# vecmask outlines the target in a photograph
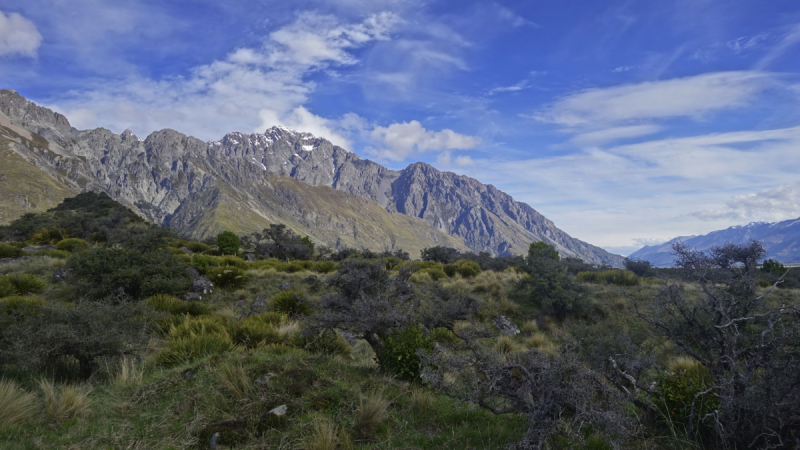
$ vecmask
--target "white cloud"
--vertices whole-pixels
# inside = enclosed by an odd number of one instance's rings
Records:
[[[776,187],[765,189],[755,193],[739,195],[727,202],[725,208],[719,209],[708,209],[692,213],[692,215],[703,220],[711,220],[730,219],[734,220],[779,221],[800,217],[800,185],[782,185]]]
[[[604,88],[587,89],[560,99],[534,116],[539,120],[565,126],[595,126],[646,119],[661,119],[679,117],[699,117],[712,112],[746,105],[771,84],[772,78],[768,73],[741,71],[712,73],[689,77]]]
[[[615,127],[579,134],[569,140],[579,146],[583,146],[600,145],[609,142],[621,139],[638,137],[655,133],[663,128],[655,125],[635,125],[631,126]]]
[[[766,55],[754,65],[757,70],[763,70],[771,64],[775,60],[782,56],[788,49],[800,42],[800,24],[796,24],[783,38],[779,43],[769,50]]]
[[[57,101],[53,107],[66,115],[77,128],[106,127],[118,132],[128,128],[141,135],[163,128],[172,128],[206,140],[216,140],[229,131],[261,131],[269,125],[280,124],[312,132],[340,144],[348,145],[344,130],[338,130],[338,121],[325,119],[315,115],[304,106],[316,85],[306,79],[310,73],[357,63],[350,51],[372,42],[389,39],[389,32],[400,20],[391,13],[373,14],[359,23],[342,24],[332,17],[303,12],[294,22],[272,32],[260,48],[239,48],[220,60],[194,68],[188,76],[160,80],[131,76],[119,82],[108,82],[90,91],[72,92]]]
[[[760,33],[753,36],[743,36],[727,42],[727,46],[735,53],[740,53],[758,48],[770,37],[767,33]]]
[[[523,80],[511,86],[500,87],[494,88],[488,91],[488,95],[493,95],[498,93],[507,92],[513,92],[522,90],[528,88],[529,84],[527,80]]]
[[[30,57],[36,57],[42,38],[35,25],[29,20],[17,13],[11,13],[7,15],[0,10],[0,56],[9,55],[20,55]]]
[[[416,119],[409,122],[395,123],[387,127],[375,127],[370,134],[371,139],[380,143],[381,148],[373,152],[377,157],[394,161],[402,161],[416,153],[420,152],[454,150],[475,148],[482,142],[480,137],[463,135],[448,129],[440,131],[426,130]]]
[[[612,70],[612,72],[617,73],[627,72],[628,71],[633,69],[635,67],[631,66],[620,66]]]

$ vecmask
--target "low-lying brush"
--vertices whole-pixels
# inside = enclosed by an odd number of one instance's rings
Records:
[[[226,334],[220,334],[214,333],[183,337],[170,341],[167,346],[156,355],[155,360],[158,365],[166,367],[172,367],[209,356],[225,353],[234,349],[234,345],[230,337]]]
[[[287,290],[280,292],[274,296],[269,305],[270,309],[275,312],[285,314],[291,317],[298,316],[306,316],[311,314],[311,309],[307,301],[301,297],[298,293],[292,290]]]
[[[19,258],[23,253],[21,249],[17,247],[4,243],[0,243],[0,258]]]
[[[38,384],[43,396],[44,410],[46,416],[49,421],[54,422],[72,418],[90,412],[90,400],[89,395],[91,392],[91,387],[80,385],[58,385],[46,379],[42,379]]]
[[[70,238],[59,241],[56,245],[56,250],[63,251],[70,253],[85,251],[90,246],[87,242],[81,239],[75,238]]]
[[[34,417],[38,411],[37,398],[34,394],[26,392],[18,384],[13,381],[4,379],[0,379],[0,428],[15,425],[22,425]]]
[[[34,294],[42,292],[46,287],[46,283],[34,275],[24,273],[19,274],[7,275],[0,278],[0,280],[4,279],[6,281],[0,281],[0,283],[11,283],[15,288],[17,292],[24,294]]]
[[[599,283],[612,284],[622,286],[635,286],[640,283],[640,279],[633,272],[626,270],[606,270],[608,271],[596,272],[592,271],[586,272],[580,272],[574,276],[575,278],[580,281],[592,283]]]
[[[206,304],[198,302],[187,302],[173,296],[162,294],[149,297],[146,302],[149,306],[157,311],[169,313],[175,315],[188,314],[186,315],[196,316],[208,314],[212,312],[213,308]]]
[[[213,285],[223,288],[241,288],[247,284],[248,278],[244,270],[241,268],[234,266],[226,266],[213,269],[207,273],[207,278],[215,284]]]

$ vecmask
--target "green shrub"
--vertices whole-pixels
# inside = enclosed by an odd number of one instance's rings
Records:
[[[420,326],[408,326],[395,332],[382,340],[382,345],[376,353],[377,361],[382,370],[401,379],[412,381],[419,378],[421,369],[421,362],[417,352],[421,350],[432,351],[434,343]]]
[[[45,256],[60,259],[65,259],[69,258],[70,254],[69,252],[60,250],[52,249],[45,249],[41,250],[38,250],[32,254],[35,256]]]
[[[36,245],[54,244],[69,237],[65,231],[59,227],[55,226],[46,226],[34,232],[28,240],[29,243]]]
[[[170,339],[179,339],[188,337],[212,334],[220,334],[227,335],[228,329],[225,319],[215,316],[205,316],[201,317],[186,318],[181,317],[170,325],[168,334]]]
[[[20,248],[4,243],[0,243],[0,258],[17,258],[21,256],[23,252]]]
[[[654,403],[662,414],[664,419],[671,423],[675,423],[686,426],[691,413],[692,404],[694,401],[694,410],[696,417],[704,417],[716,410],[719,404],[719,398],[712,393],[708,393],[697,397],[699,393],[707,390],[713,383],[713,378],[709,370],[700,364],[695,364],[684,368],[678,372],[673,374],[665,373],[662,377],[655,391]],[[698,422],[698,428],[702,430],[703,424]]]
[[[315,263],[314,270],[319,273],[325,273],[325,274],[333,272],[338,269],[338,264],[334,262],[330,261],[321,261]]]
[[[73,238],[70,238],[59,241],[56,245],[57,250],[65,251],[71,253],[85,251],[90,246],[87,242],[81,239]]]
[[[289,264],[285,266],[284,271],[288,273],[293,273],[305,270],[314,270],[314,263],[311,261],[307,261],[293,260]]]
[[[199,273],[205,275],[210,271],[212,266],[216,266],[216,258],[212,256],[206,255],[194,254],[192,256],[191,265],[197,269]]]
[[[443,265],[443,270],[450,278],[458,274],[465,278],[472,278],[478,275],[482,271],[480,266],[477,262],[470,260],[462,259],[450,264]]]
[[[221,288],[240,288],[246,285],[248,278],[243,269],[233,266],[227,266],[225,267],[218,267],[208,272],[207,277],[217,286]]]
[[[0,298],[14,296],[18,294],[16,287],[11,281],[8,277],[0,277]]]
[[[213,355],[221,354],[230,351],[234,349],[234,345],[230,338],[227,334],[204,334],[200,335],[183,337],[169,342],[169,344],[156,355],[155,361],[158,365],[166,367],[171,367]]]
[[[7,280],[3,283],[9,282],[15,286],[17,292],[25,294],[34,293],[38,293],[42,291],[46,288],[46,283],[42,280],[34,275],[23,273],[19,274],[8,275],[0,278]]]
[[[275,295],[269,304],[270,310],[285,314],[291,317],[301,315],[305,316],[311,314],[311,309],[307,302],[297,293],[291,290],[285,290],[287,291],[282,291]]]
[[[212,312],[212,308],[206,304],[198,302],[190,302],[184,301],[176,297],[164,294],[158,294],[147,299],[146,304],[157,311],[169,313],[175,315],[185,314],[193,316],[205,315]]]
[[[40,312],[42,307],[48,303],[43,298],[27,296],[9,296],[0,299],[0,313],[18,318],[37,316]]]
[[[216,236],[216,244],[217,246],[223,254],[227,254],[234,255],[238,252],[240,245],[240,240],[238,236],[234,233],[226,230]]]
[[[350,346],[345,339],[336,333],[330,330],[326,330],[318,334],[311,334],[305,335],[301,334],[292,341],[293,346],[307,351],[313,353],[319,353],[349,357],[351,350]]]
[[[436,281],[440,280],[448,277],[446,273],[442,269],[436,268],[425,268],[418,271],[420,273],[425,273],[429,275],[432,280]]]

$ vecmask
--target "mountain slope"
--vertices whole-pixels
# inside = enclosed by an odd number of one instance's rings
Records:
[[[543,240],[554,245],[563,256],[576,256],[590,262],[621,265],[622,258],[569,236],[532,208],[493,187],[467,177],[439,171],[423,163],[413,164],[401,171],[390,170],[307,133],[274,126],[263,134],[230,133],[217,142],[205,142],[172,130],[160,130],[141,140],[128,130],[119,135],[103,129],[79,131],[71,127],[65,117],[30,102],[12,90],[0,91],[0,109],[15,125],[46,138],[37,151],[23,146],[15,151],[55,177],[65,177],[72,188],[103,191],[155,222],[168,224],[187,234],[204,235],[226,226],[242,231],[261,228],[269,221],[280,221],[330,244],[380,246],[401,240],[400,226],[411,225],[416,231],[402,239],[407,250],[440,244],[497,254],[525,253],[529,242]],[[376,205],[387,214],[379,220],[374,206],[368,206],[376,225],[334,211],[344,198],[305,189],[307,185],[327,187],[371,202],[352,206]],[[326,232],[327,224],[309,219],[315,211],[326,211],[338,222]],[[289,184],[274,176],[290,177],[306,184]],[[213,203],[213,211],[201,209]],[[293,192],[282,197],[280,192]],[[319,197],[327,201],[312,201]]]
[[[660,245],[654,246],[645,246],[628,257],[647,260],[659,267],[668,267],[673,265],[674,259],[671,253],[671,247],[674,242],[680,241],[689,246],[700,250],[704,250],[730,242],[743,244],[755,239],[761,242],[766,248],[768,253],[767,258],[771,258],[784,263],[800,263],[800,219],[794,219],[775,223],[754,222],[743,226],[735,226],[725,229],[698,236],[679,237]]]

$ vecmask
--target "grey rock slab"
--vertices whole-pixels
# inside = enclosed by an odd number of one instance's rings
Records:
[[[520,330],[512,320],[505,316],[498,316],[494,318],[494,325],[503,333],[509,336],[513,337],[519,334]]]

